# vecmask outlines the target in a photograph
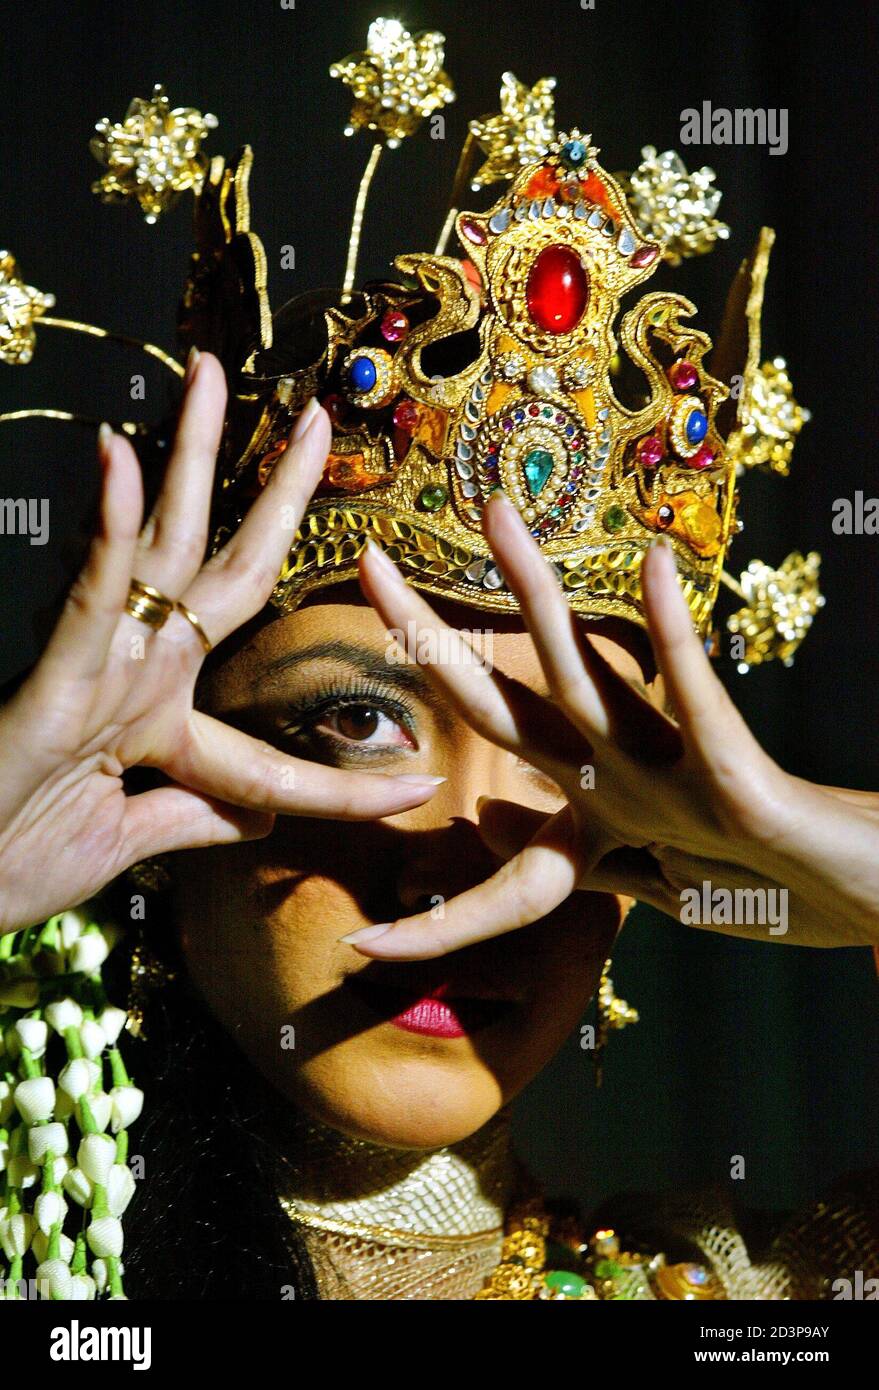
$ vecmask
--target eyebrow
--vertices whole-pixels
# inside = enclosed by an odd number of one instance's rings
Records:
[[[444,730],[450,730],[452,722],[448,709],[441,695],[416,665],[408,664],[402,652],[400,664],[389,663],[384,653],[339,639],[334,639],[316,643],[287,652],[274,660],[260,665],[251,682],[252,689],[258,693],[264,681],[313,661],[331,661],[348,667],[401,691],[413,694],[431,709]]]

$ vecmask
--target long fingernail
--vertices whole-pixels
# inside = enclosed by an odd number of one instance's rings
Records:
[[[320,408],[316,398],[311,397],[301,412],[291,435],[291,442],[298,442],[304,435],[312,423]]]
[[[480,795],[476,801],[475,808],[478,816],[481,813],[484,807],[493,799],[487,795]]]
[[[446,782],[447,778],[443,776],[435,776],[412,774],[404,774],[396,777],[395,780],[403,783],[415,785],[427,785],[434,786]]]
[[[188,354],[184,379],[184,387],[187,388],[192,384],[200,358],[200,353],[196,346],[192,345]]]
[[[113,431],[110,425],[106,422],[102,422],[99,427],[98,434],[98,446],[101,451],[105,453],[109,449],[113,436]]]
[[[396,566],[381,546],[371,539],[367,538],[364,549],[384,571],[389,578],[401,584],[405,583]]]
[[[338,938],[338,941],[347,944],[360,944],[374,939],[384,934],[393,924],[389,923],[370,925]]]

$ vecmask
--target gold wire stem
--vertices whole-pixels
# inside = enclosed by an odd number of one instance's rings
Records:
[[[48,316],[41,316],[35,320],[35,326],[50,326],[68,330],[82,332],[92,336],[109,339],[125,346],[135,347],[155,358],[181,378],[185,375],[185,367],[154,344],[77,321],[56,318]]]
[[[0,413],[0,422],[12,421],[35,418],[46,418],[85,425],[97,429],[104,420],[85,416],[69,412],[46,408],[32,408]],[[123,421],[119,424],[118,428],[128,435],[133,436],[141,431],[141,425],[136,422]]]
[[[348,252],[343,288],[343,302],[347,302],[350,298],[354,286],[365,206],[369,190],[383,147],[381,142],[375,142],[371,154],[360,183],[354,210],[349,241]]]
[[[444,254],[459,211],[468,176],[473,154],[476,148],[476,138],[469,130],[459,158],[452,189],[449,211],[438,239],[434,254],[439,256]]]
[[[748,597],[738,582],[726,571],[722,569],[720,577],[722,583],[742,600],[749,603]]]

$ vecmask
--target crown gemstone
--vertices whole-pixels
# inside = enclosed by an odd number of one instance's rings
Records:
[[[652,264],[659,254],[659,246],[652,244],[640,248],[631,256],[629,264],[634,268],[642,268]]]
[[[560,158],[565,167],[571,170],[577,169],[583,164],[587,156],[587,149],[585,143],[580,140],[570,140],[564,144],[560,152]]]
[[[647,437],[640,441],[637,451],[643,466],[649,468],[655,468],[661,461],[664,455],[664,448],[661,440],[656,435]]]
[[[401,311],[390,309],[385,312],[381,321],[381,334],[387,342],[397,342],[402,340],[407,334],[409,327],[409,318]]]
[[[604,514],[602,520],[605,528],[609,533],[614,533],[622,529],[626,523],[626,513],[622,507],[618,505],[611,505]]]
[[[426,511],[433,512],[441,509],[447,500],[448,494],[443,485],[426,485],[421,491],[418,498],[419,506]]]
[[[699,444],[705,438],[708,428],[708,421],[704,411],[694,410],[687,418],[685,430],[687,439],[690,444]]]
[[[476,245],[481,245],[485,244],[488,238],[484,226],[469,217],[461,220],[460,227],[461,233],[472,243]]]
[[[589,298],[589,281],[579,257],[572,249],[561,245],[550,245],[538,254],[529,272],[526,290],[526,298],[529,315],[537,326],[555,335],[572,331],[583,317]]]
[[[352,389],[359,394],[367,392],[375,385],[377,378],[377,373],[375,365],[369,357],[362,356],[354,359],[349,370],[349,379]]]
[[[712,466],[715,461],[716,456],[715,451],[705,444],[693,456],[685,461],[689,467],[699,470],[703,470]]]
[[[669,370],[669,378],[674,388],[679,391],[688,391],[698,383],[698,373],[696,367],[690,361],[682,360],[675,363]]]
[[[533,449],[527,456],[524,463],[524,471],[529,490],[532,496],[538,496],[548,480],[553,469],[553,457],[548,451],[540,449]]]

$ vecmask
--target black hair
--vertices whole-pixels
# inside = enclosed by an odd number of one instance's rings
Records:
[[[122,1034],[121,1044],[131,1080],[145,1092],[144,1114],[131,1131],[129,1160],[138,1183],[125,1217],[124,1286],[128,1299],[221,1300],[317,1299],[318,1293],[313,1269],[301,1237],[278,1201],[278,1178],[289,1155],[280,1153],[269,1138],[281,1099],[211,1013],[189,980],[179,947],[165,936],[159,956],[147,932],[146,946],[175,977],[149,992],[144,1007],[143,1038]],[[135,924],[130,939],[113,951],[104,969],[110,999],[126,1004],[132,951],[143,944]],[[125,885],[125,900],[130,903],[131,885]]]

